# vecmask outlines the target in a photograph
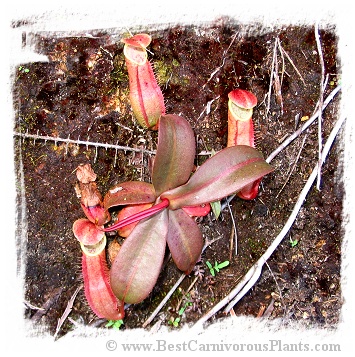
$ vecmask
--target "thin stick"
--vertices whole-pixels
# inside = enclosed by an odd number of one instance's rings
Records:
[[[177,281],[157,307],[150,316],[143,324],[142,327],[145,328],[155,317],[166,303],[170,298],[171,296],[175,291],[184,279],[186,276],[186,274],[181,274],[181,275]]]
[[[59,332],[61,327],[66,319],[70,313],[73,307],[74,301],[79,291],[82,289],[83,285],[80,285],[75,291],[74,293],[68,302],[67,306],[63,314],[59,320],[58,321],[56,330],[54,335],[54,339],[56,339],[57,335]]]
[[[230,238],[230,247],[229,258],[230,262],[232,260],[233,252],[233,248],[234,240],[235,230],[233,229],[231,229]]]
[[[221,70],[221,69],[224,65],[226,58],[227,57],[225,57],[230,48],[234,42],[238,34],[237,32],[236,32],[233,37],[228,47],[223,53],[222,57],[222,61],[221,65],[216,68],[211,74],[209,78],[205,84],[201,87],[203,88],[209,83],[217,72]]]
[[[235,241],[235,254],[237,257],[238,251],[238,247],[237,230],[235,221],[230,205],[228,201],[227,204],[230,214],[232,221],[234,233]]]
[[[283,79],[285,71],[285,60],[280,39],[277,36],[277,42],[279,51],[281,56],[282,62],[282,69],[280,83],[282,87],[283,81]]]
[[[25,302],[23,302],[25,306],[33,310],[36,310],[45,311],[45,308],[37,306],[36,306],[25,300],[23,301]]]
[[[266,116],[268,113],[270,108],[271,94],[273,80],[275,63],[275,58],[277,61],[277,52],[276,54],[277,46],[277,39],[275,39],[272,62],[270,73],[270,78],[269,87],[267,104],[266,111]]]
[[[217,100],[221,97],[220,96],[219,94],[218,96],[207,102],[206,106],[205,106],[197,119],[195,124],[193,125],[196,126],[196,124],[205,112],[207,116],[210,112],[212,103],[216,100]]]
[[[285,51],[283,47],[281,47],[282,53],[285,54],[287,58],[299,76],[304,85],[306,86],[306,84],[301,74],[290,57],[286,51]]]
[[[286,185],[290,178],[295,168],[300,157],[301,153],[303,149],[304,144],[307,137],[307,136],[308,135],[304,136],[302,143],[296,158],[288,175],[283,185],[275,197],[275,198],[279,198],[278,197]]]
[[[253,266],[249,270],[243,278],[231,292],[209,311],[196,322],[194,326],[197,328],[201,326],[210,318],[224,306],[228,304],[224,311],[227,314],[233,307],[254,285],[261,275],[262,267],[273,253],[288,232],[292,226],[304,201],[314,182],[317,176],[319,162],[317,163],[314,168],[305,185],[300,194],[292,212],[291,213],[286,223],[279,234],[265,252]],[[322,156],[322,163],[324,162],[328,154],[337,134],[345,120],[345,117],[340,117],[334,126],[323,149]]]
[[[194,280],[190,285],[186,291],[185,295],[183,296],[186,296],[193,287],[197,281],[198,280],[198,276],[196,276]]]
[[[323,56],[319,33],[318,28],[318,23],[316,23],[315,28],[315,36],[321,69],[320,91],[319,98],[318,124],[318,149],[319,163],[318,170],[319,168],[317,179],[317,189],[320,190],[321,173],[322,147],[322,111],[324,91],[324,87],[325,69]]]
[[[282,79],[280,82],[279,73],[279,68],[277,52],[276,50],[276,58],[274,66],[274,71],[273,76],[274,80],[273,83],[275,96],[277,104],[280,106],[281,115],[283,115],[283,101],[281,88],[282,84]],[[276,38],[276,42],[279,48],[280,43],[278,38]],[[285,72],[282,72],[282,78],[284,73]]]
[[[286,306],[283,297],[281,289],[275,276],[268,263],[265,260],[265,264],[270,272],[270,273],[274,280],[280,296],[280,298],[282,302],[283,306],[284,314],[286,314]]]
[[[42,317],[52,306],[58,299],[61,294],[63,289],[61,288],[56,288],[53,292],[53,294],[44,304],[41,308],[38,308],[36,313],[32,316],[31,320],[34,322],[38,322]]]
[[[318,113],[316,113],[309,119],[296,131],[286,139],[283,142],[280,146],[276,149],[266,158],[266,162],[270,163],[277,155],[305,130],[318,118]],[[321,107],[323,111],[329,103],[339,91],[341,88],[341,86],[337,86],[328,96]]]
[[[55,145],[59,142],[61,142],[69,144],[84,145],[88,148],[88,146],[93,146],[97,149],[99,147],[109,149],[113,149],[125,151],[142,152],[149,154],[155,154],[155,151],[145,150],[138,148],[131,148],[131,147],[112,144],[95,142],[85,141],[77,139],[77,140],[59,138],[55,138],[50,136],[44,136],[25,133],[14,132],[13,135],[18,136],[24,138],[34,139],[35,140],[54,141]]]
[[[182,297],[179,301],[176,307],[176,311],[178,311],[179,310],[184,298],[186,297],[189,292],[193,287],[197,281],[199,277],[197,275],[186,291]]]

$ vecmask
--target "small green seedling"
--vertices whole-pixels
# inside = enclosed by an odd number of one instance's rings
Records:
[[[192,302],[188,301],[184,304],[184,306],[179,309],[178,313],[179,317],[174,318],[176,319],[170,318],[172,319],[168,321],[168,324],[171,324],[175,327],[179,327],[178,326],[181,320],[181,317],[185,311],[187,307],[192,305]]]
[[[222,209],[221,206],[221,201],[215,201],[210,203],[211,207],[216,219],[218,219],[220,215]]]
[[[192,302],[189,301],[185,303],[183,307],[180,308],[178,313],[181,317],[182,316],[187,307],[192,305]]]
[[[290,236],[290,243],[292,248],[296,246],[298,244],[298,240],[297,239],[293,240],[292,239]]]
[[[122,325],[124,324],[123,320],[109,320],[107,324],[106,323],[105,327],[113,327],[111,328],[115,329],[119,330]]]
[[[170,320],[169,319],[168,324],[172,324],[174,327],[178,327],[179,323],[181,320],[181,318],[179,317],[174,318],[176,319]]]
[[[216,260],[214,266],[208,261],[206,261],[206,264],[208,267],[212,276],[215,276],[215,272],[219,272],[220,270],[221,269],[228,266],[229,265],[229,261],[225,261],[221,263],[217,263],[217,261]]]
[[[22,66],[19,66],[18,70],[25,73],[29,73],[30,70],[29,69]]]

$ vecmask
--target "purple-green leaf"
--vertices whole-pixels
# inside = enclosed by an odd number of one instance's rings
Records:
[[[261,153],[252,147],[243,145],[240,145],[232,147],[228,147],[222,150],[210,158],[201,166],[197,170],[186,184],[171,190],[161,195],[161,198],[166,198],[170,201],[169,209],[175,210],[187,206],[193,206],[215,201],[219,200],[242,189],[246,185],[253,182],[258,179],[271,172],[273,169],[263,158]]]
[[[203,239],[201,231],[195,221],[181,209],[173,211],[169,210],[168,212],[169,218],[169,225],[167,239],[167,243],[176,266],[181,270],[187,274],[189,274],[195,265],[201,254],[203,246]]]
[[[158,144],[152,175],[152,182],[155,188],[157,196],[166,191],[186,183],[193,169],[195,154],[195,142],[194,133],[189,123],[183,118],[177,115],[173,115],[169,114],[161,117],[159,125]]]
[[[116,185],[110,189],[107,193],[104,198],[104,206],[106,210],[112,207],[122,205],[137,204],[152,203],[156,201],[156,196],[154,188],[152,184],[144,182],[138,181],[127,181]]]
[[[168,219],[167,210],[165,209],[154,216],[139,223],[125,240],[120,249],[112,265],[110,272],[110,281],[112,289],[115,295],[119,300],[134,304],[140,302],[146,298],[153,288],[158,278],[164,258],[168,225]]]

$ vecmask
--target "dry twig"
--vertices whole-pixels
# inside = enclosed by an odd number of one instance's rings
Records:
[[[279,67],[278,60],[277,51],[275,51],[276,59],[275,57],[273,76],[273,86],[277,104],[280,106],[281,114],[282,116],[283,114],[283,101],[281,88],[282,86],[282,79],[280,80],[279,75]],[[280,49],[281,45],[278,37],[275,41],[275,46],[279,47]],[[283,68],[282,74],[282,78],[283,78],[284,73],[284,69]]]
[[[229,210],[230,215],[232,220],[233,230],[233,235],[235,239],[235,254],[237,257],[238,251],[238,241],[237,230],[235,221],[232,210],[231,209],[229,202],[227,202],[227,206]]]
[[[36,134],[23,133],[19,132],[14,132],[13,135],[16,136],[29,139],[33,139],[34,141],[39,140],[50,141],[57,145],[58,142],[62,143],[79,145],[83,145],[87,147],[92,147],[110,149],[122,150],[123,151],[142,152],[149,154],[155,154],[154,151],[147,150],[143,150],[140,148],[132,148],[132,147],[106,143],[94,142],[77,139],[77,140],[70,139],[69,137],[65,139],[65,138],[54,137],[48,136],[44,136]]]
[[[186,274],[181,274],[181,275],[177,281],[157,307],[150,316],[143,324],[142,327],[145,328],[155,317],[166,303],[170,298],[171,296],[182,282],[186,276]]]
[[[295,70],[296,72],[299,76],[304,85],[306,86],[305,80],[303,78],[301,74],[290,57],[287,52],[286,52],[282,46],[280,46],[280,48],[282,52],[287,58]]]
[[[275,39],[272,62],[270,72],[270,78],[269,87],[267,104],[266,111],[266,115],[268,114],[270,109],[271,93],[273,81],[274,74],[275,68],[275,63],[277,60],[277,39]]]
[[[230,262],[232,260],[233,252],[234,238],[235,232],[234,228],[231,229],[230,238],[230,247],[229,258]]]
[[[182,303],[185,297],[186,299],[187,295],[189,292],[193,287],[199,278],[200,277],[196,276],[192,283],[190,285],[181,298],[178,302],[178,303],[176,307],[176,311],[178,311],[179,310]]]
[[[301,153],[303,149],[304,144],[307,137],[307,134],[303,139],[299,151],[295,160],[290,171],[287,176],[285,181],[283,185],[275,197],[276,198],[278,197],[283,190],[290,178],[295,168],[300,157]]]
[[[194,122],[194,127],[195,127],[199,120],[206,111],[206,115],[208,115],[210,113],[211,109],[211,105],[212,105],[214,101],[218,100],[220,97],[220,95],[218,95],[218,96],[207,102],[206,106],[204,108],[197,119],[196,120],[195,124]]]
[[[133,148],[128,146],[124,146],[116,144],[101,143],[97,142],[92,142],[88,140],[84,141],[79,139],[75,140],[69,138],[71,137],[65,138],[67,139],[57,137],[45,136],[40,135],[36,134],[23,133],[19,132],[14,132],[13,135],[20,137],[24,139],[33,139],[34,141],[39,140],[44,140],[45,142],[49,141],[54,142],[55,146],[59,143],[65,143],[66,145],[65,150],[65,154],[67,154],[69,144],[82,145],[86,146],[87,150],[89,146],[91,147],[95,147],[95,153],[94,162],[96,162],[98,152],[98,148],[115,149],[115,153],[114,168],[116,163],[117,157],[117,150],[136,152],[150,154],[155,154],[154,151],[147,150],[140,148]]]
[[[26,300],[23,301],[25,302],[23,302],[26,307],[33,310],[38,310],[36,311],[40,310],[42,311],[46,310],[42,307],[36,306],[32,304]]]
[[[283,112],[283,102],[281,89],[283,81],[283,77],[285,72],[285,63],[284,54],[288,60],[291,64],[294,69],[299,76],[304,85],[306,84],[301,74],[294,63],[291,58],[282,46],[279,37],[275,38],[272,62],[270,71],[270,75],[269,90],[267,96],[268,97],[266,109],[266,116],[269,112],[270,108],[271,92],[273,86],[274,89],[276,100],[281,109],[281,115]],[[281,81],[278,73],[279,71],[277,49],[279,50],[282,60],[282,64]]]
[[[60,286],[59,288],[54,289],[54,290],[51,297],[45,302],[41,308],[38,308],[37,312],[32,316],[31,320],[34,322],[38,322],[42,317],[42,316],[46,314],[53,304],[55,304],[63,290]]]
[[[82,289],[83,285],[80,285],[75,291],[73,295],[68,302],[67,306],[63,314],[59,320],[58,321],[56,330],[54,335],[54,339],[56,339],[61,327],[70,313],[73,307],[74,301],[79,291]]]
[[[324,91],[325,83],[324,85],[325,79],[325,69],[323,56],[318,27],[318,22],[315,26],[315,36],[317,47],[321,69],[320,91],[319,95],[319,99],[318,122],[318,151],[319,161],[317,181],[317,189],[320,190],[321,172],[322,149],[322,111]]]
[[[270,163],[277,155],[295,139],[311,125],[318,117],[318,113],[316,113],[310,118],[296,131],[282,142],[282,144],[278,147],[266,158],[266,162]],[[329,103],[340,90],[342,88],[338,85],[328,96],[324,102],[322,106],[322,110],[324,110]]]
[[[268,263],[265,260],[265,264],[270,272],[270,273],[274,280],[279,293],[280,299],[281,299],[284,312],[285,315],[286,311],[286,306],[283,297],[282,291],[275,276]]]
[[[237,32],[236,32],[233,37],[228,47],[223,53],[222,57],[222,61],[221,65],[216,68],[211,74],[208,80],[207,81],[202,87],[203,88],[211,81],[215,74],[223,68],[226,59],[226,55],[230,48],[234,42],[238,34]]]

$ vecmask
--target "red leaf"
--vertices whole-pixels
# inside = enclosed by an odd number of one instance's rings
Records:
[[[194,206],[210,202],[217,201],[231,194],[239,191],[244,187],[262,177],[273,170],[271,166],[263,159],[261,153],[249,146],[240,145],[240,146],[229,147],[222,150],[210,158],[201,166],[197,170],[186,184],[176,188],[161,195],[162,200],[164,198],[168,199],[170,203],[169,208],[174,210],[186,206]]]
[[[116,185],[108,191],[104,198],[104,206],[106,210],[114,206],[124,205],[139,204],[152,203],[156,200],[156,196],[155,191],[153,185],[145,182],[137,181],[127,181]]]
[[[200,256],[203,246],[203,241],[202,234],[196,222],[181,209],[174,211],[169,210],[169,225],[167,239],[167,243],[176,266],[186,274],[189,274],[192,270]]]
[[[156,191],[157,196],[166,191],[186,183],[190,176],[193,169],[195,154],[195,142],[194,133],[189,123],[182,117],[175,115],[165,115],[160,119],[158,139],[158,146],[153,168],[152,181]]]
[[[165,209],[154,216],[139,223],[125,240],[120,249],[112,265],[110,275],[110,279],[113,292],[119,299],[132,304],[140,302],[146,298],[153,288],[159,276],[165,253],[168,222],[167,210]]]

